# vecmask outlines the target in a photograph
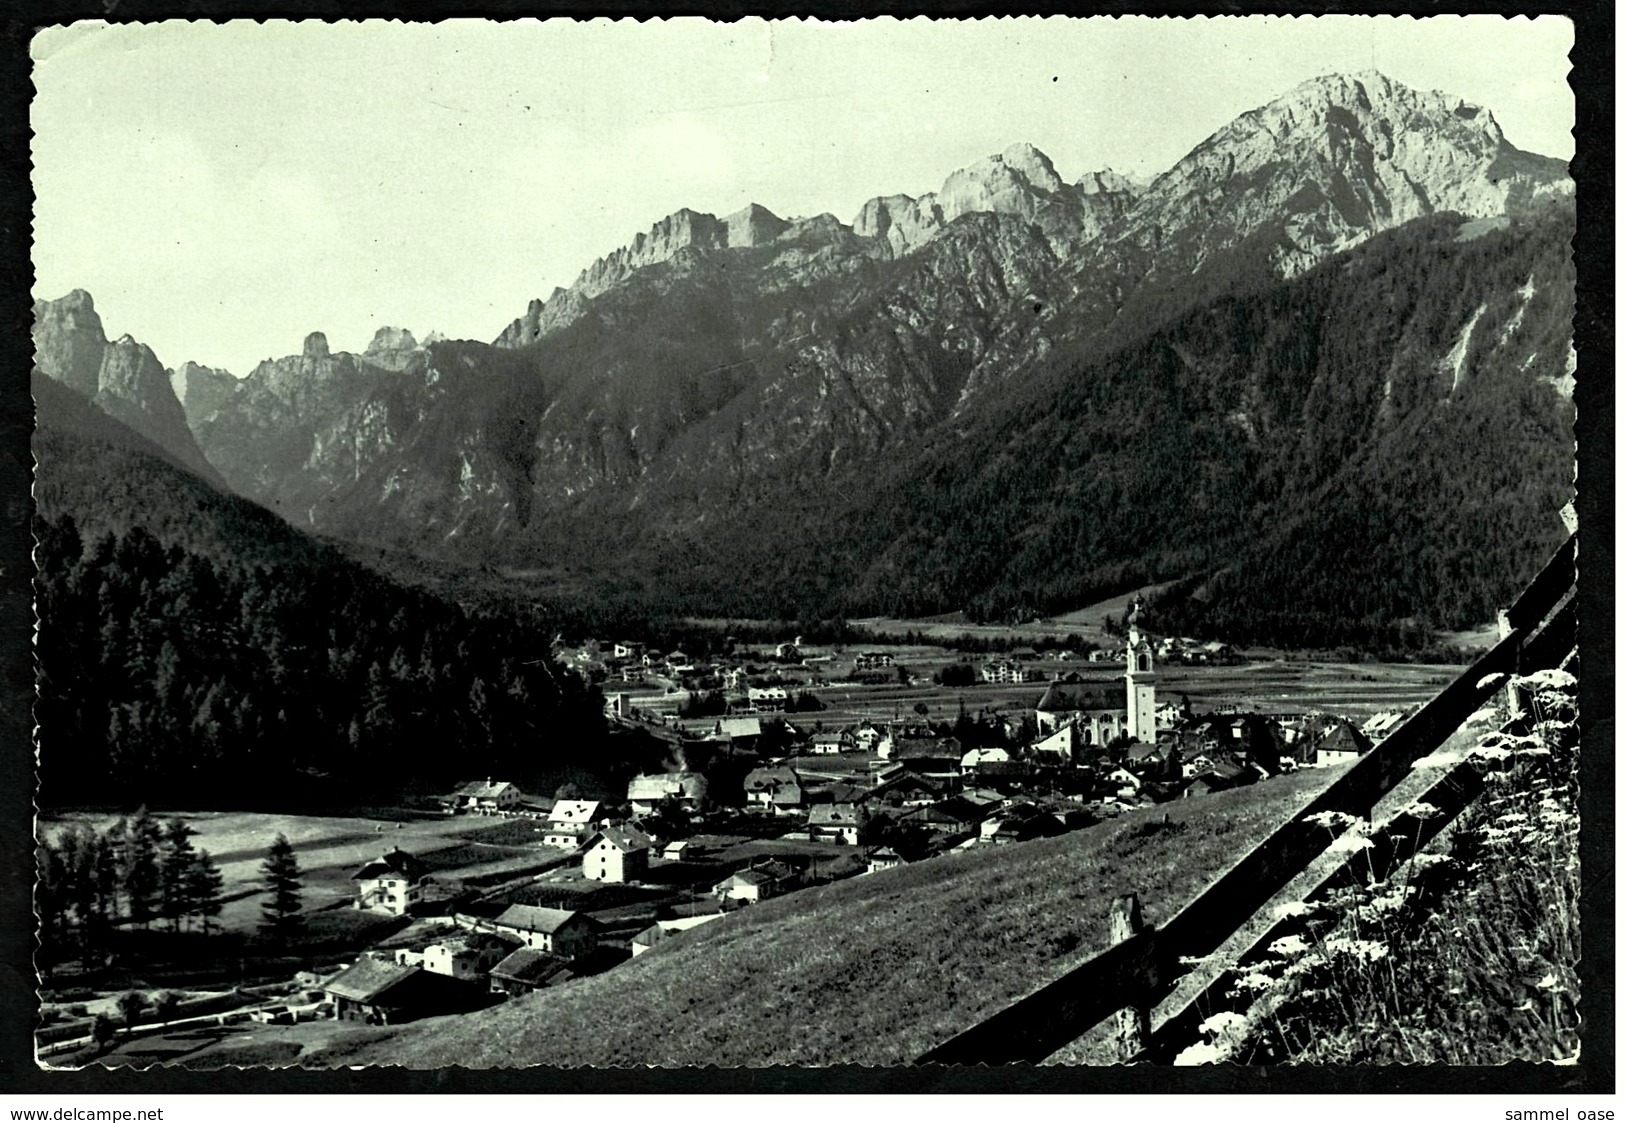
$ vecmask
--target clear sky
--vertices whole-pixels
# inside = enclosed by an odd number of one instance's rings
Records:
[[[44,31],[34,40],[35,296],[54,298],[76,287],[91,291],[110,335],[134,334],[171,367],[189,359],[247,374],[260,359],[296,352],[306,332],[323,329],[334,349],[361,350],[380,325],[487,340],[537,298],[681,206],[723,215],[755,201],[785,217],[830,211],[847,222],[872,195],[934,191],[950,171],[1022,140],[1047,151],[1066,180],[1105,166],[1147,177],[1163,170],[1230,119],[1321,73],[1375,69],[1414,87],[1444,90],[1491,109],[1514,145],[1555,157],[1572,157],[1573,100],[1566,81],[1573,26],[1558,17],[1315,17],[1311,18],[873,20],[853,23],[659,21],[382,23],[78,25]]]

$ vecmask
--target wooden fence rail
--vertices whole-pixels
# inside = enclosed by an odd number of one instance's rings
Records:
[[[978,1064],[1037,1063],[1120,1010],[1148,1011],[1170,995],[1184,972],[1180,959],[1207,957],[1326,850],[1333,836],[1311,818],[1329,810],[1369,817],[1372,807],[1409,773],[1414,762],[1436,750],[1495,694],[1505,676],[1556,666],[1574,646],[1576,618],[1572,599],[1577,543],[1571,536],[1506,613],[1510,632],[1461,675],[1350,767],[1348,771],[1163,925],[1142,928],[1053,982],[922,1055],[915,1064]]]

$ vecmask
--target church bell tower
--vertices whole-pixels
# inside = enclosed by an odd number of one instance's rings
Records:
[[[1146,744],[1154,744],[1156,740],[1156,712],[1154,662],[1150,644],[1142,636],[1138,628],[1139,603],[1136,599],[1128,615],[1128,640],[1125,648],[1127,733],[1130,738]]]

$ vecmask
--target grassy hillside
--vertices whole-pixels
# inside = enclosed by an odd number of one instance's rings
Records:
[[[1167,918],[1340,773],[1331,769],[1305,771],[1235,792],[1164,805],[1066,836],[931,860],[771,901],[686,933],[611,972],[524,998],[487,1013],[428,1020],[382,1035],[366,1031],[300,1060],[305,1064],[394,1063],[413,1067],[555,1065],[737,1065],[902,1064],[1082,962],[1105,946],[1110,899],[1120,891],[1138,890],[1153,924]]]

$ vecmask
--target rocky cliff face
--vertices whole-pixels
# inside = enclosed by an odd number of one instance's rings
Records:
[[[188,426],[194,431],[220,409],[228,404],[237,390],[238,380],[227,371],[206,367],[188,360],[170,372],[171,385],[185,412]]]
[[[1062,183],[1047,155],[1024,143],[950,174],[940,192],[916,198],[900,195],[871,199],[848,226],[829,214],[786,221],[756,203],[724,219],[684,209],[668,217],[632,243],[588,267],[568,290],[557,290],[545,301],[537,300],[496,339],[497,346],[524,347],[582,317],[589,302],[628,282],[637,271],[728,250],[768,250],[741,263],[757,271],[762,286],[769,291],[816,282],[860,261],[879,262],[916,253],[962,215],[1005,214],[1038,227],[1059,256],[1069,253],[1127,210],[1139,189],[1111,171],[1092,173],[1073,185]]]
[[[33,334],[36,365],[41,372],[87,397],[93,404],[153,442],[185,466],[214,482],[219,478],[199,448],[166,371],[150,349],[127,334],[109,343],[90,295],[78,289],[56,301],[35,301]]]

